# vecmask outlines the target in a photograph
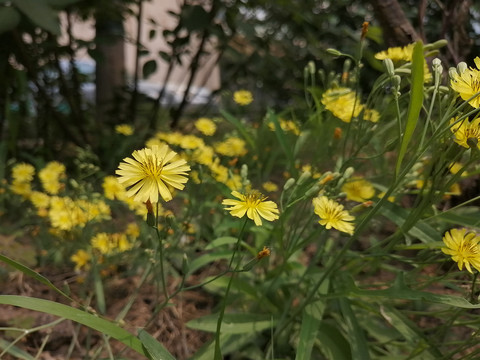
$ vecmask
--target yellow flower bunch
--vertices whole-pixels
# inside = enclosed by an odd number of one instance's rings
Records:
[[[460,97],[465,101],[468,101],[471,106],[475,108],[480,107],[480,58],[476,57],[474,61],[477,68],[468,68],[465,63],[460,63],[465,66],[460,66],[452,71],[450,71],[451,81],[450,83],[453,90],[459,93]]]
[[[245,141],[237,137],[230,137],[225,140],[221,142],[214,144],[214,148],[216,152],[222,155],[232,157],[239,157],[244,156],[247,152],[246,145]]]
[[[360,100],[352,89],[341,87],[326,90],[322,96],[321,101],[325,108],[342,121],[348,123],[354,118],[358,117],[363,110],[364,112],[363,119],[373,122],[378,122],[380,115],[376,110],[367,108],[360,101]]]
[[[52,161],[47,164],[44,168],[40,170],[38,175],[42,184],[44,190],[48,193],[52,195],[57,195],[63,187],[61,180],[65,178],[66,176],[65,172],[66,170],[64,165],[56,161]]]
[[[24,198],[28,198],[31,194],[32,190],[31,187],[31,183],[34,177],[35,172],[35,168],[31,165],[26,163],[20,163],[15,165],[12,169],[12,183],[10,186],[11,191],[16,194],[23,196]]]

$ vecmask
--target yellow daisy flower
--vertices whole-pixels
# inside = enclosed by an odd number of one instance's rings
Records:
[[[328,229],[334,228],[338,230],[349,234],[353,234],[354,230],[354,225],[352,222],[355,218],[354,216],[350,215],[348,211],[344,210],[344,207],[338,203],[330,199],[325,196],[320,196],[313,199],[314,211],[320,218],[319,223],[324,226]]]
[[[327,110],[331,112],[334,116],[338,118],[344,122],[349,123],[353,117],[357,117],[360,113],[363,108],[356,96],[353,90],[346,88],[336,88],[334,89],[329,89],[323,93],[321,101]]]
[[[347,199],[359,202],[363,202],[371,198],[375,195],[375,191],[371,183],[361,178],[354,178],[347,182],[342,186],[342,191],[346,193]]]
[[[85,251],[81,249],[74,254],[70,257],[70,260],[75,263],[75,270],[78,271],[85,267],[85,268],[88,267],[88,264],[91,258],[90,254]]]
[[[166,145],[160,147],[155,146],[134,151],[132,155],[134,159],[126,157],[120,164],[115,174],[119,175],[118,181],[128,187],[127,194],[130,197],[134,197],[134,201],[145,202],[149,199],[151,203],[157,203],[160,195],[164,201],[170,201],[173,197],[167,185],[180,190],[184,189],[184,184],[188,181],[187,174],[190,169],[185,160],[177,158],[177,153],[173,151]]]
[[[451,255],[453,261],[457,262],[458,267],[461,271],[464,265],[469,272],[472,273],[471,266],[480,271],[480,248],[479,246],[480,236],[472,232],[467,232],[467,229],[463,228],[464,229],[452,229],[444,234],[443,241],[446,246],[441,249],[444,254]]]
[[[25,163],[19,163],[12,168],[12,177],[14,180],[14,182],[19,182],[23,183],[27,182],[31,182],[35,173],[35,169],[32,165]]]
[[[240,193],[234,190],[231,194],[239,200],[231,199],[227,199],[223,200],[222,205],[231,206],[231,207],[225,209],[233,216],[241,218],[246,214],[248,218],[254,221],[257,226],[262,226],[262,218],[268,221],[273,221],[279,218],[279,211],[276,204],[272,201],[266,201],[267,197],[255,190],[251,190],[245,194]]]
[[[234,102],[242,106],[244,106],[249,105],[252,101],[253,103],[253,96],[251,92],[246,90],[240,90],[234,92],[233,97]]]
[[[476,108],[480,107],[480,58],[476,57],[474,60],[477,69],[464,67],[466,68],[463,71],[457,70],[450,72],[451,76],[451,81],[450,83],[453,90],[459,93],[460,97],[465,101],[469,100],[469,104],[473,107]],[[476,95],[473,99],[470,98]]]
[[[121,134],[127,136],[133,135],[134,131],[133,127],[131,125],[125,124],[118,124],[120,125],[116,125],[115,128],[116,133]]]
[[[454,141],[462,147],[469,148],[476,145],[480,150],[480,117],[470,122],[468,118],[458,122],[457,121],[458,118],[454,118],[450,120],[450,124],[454,124],[450,128],[454,136]]]
[[[211,119],[207,118],[199,118],[194,124],[197,130],[201,132],[203,135],[210,136],[214,135],[216,131],[216,125]]]

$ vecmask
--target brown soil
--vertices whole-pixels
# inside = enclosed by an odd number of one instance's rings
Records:
[[[140,288],[133,305],[125,317],[123,327],[135,335],[139,329],[144,329],[166,347],[174,357],[180,360],[188,358],[211,338],[210,334],[190,329],[185,325],[189,320],[209,314],[214,304],[214,298],[202,291],[186,291],[179,294],[171,300],[170,304],[156,314],[155,307],[163,300],[157,296],[157,290],[151,284],[144,284]],[[67,358],[67,354],[71,351],[70,360],[86,359],[105,343],[101,334],[71,321],[66,320],[58,324],[25,336],[15,345],[35,357],[44,342],[45,346],[37,359],[48,360],[62,360]],[[0,283],[0,294],[32,296],[68,304],[63,297],[37,281],[17,272],[10,272]],[[131,294],[138,288],[139,277],[131,277],[125,278],[113,277],[105,281],[105,294],[107,306],[106,319],[114,320],[128,302]],[[48,314],[15,307],[1,305],[0,310],[0,327],[14,327],[28,329],[54,321],[59,318]],[[115,340],[110,340],[109,343],[115,358],[133,360],[146,358]],[[76,283],[77,275],[64,273],[60,276],[42,273],[59,288],[63,288],[62,283],[68,282],[73,294],[80,285]],[[19,336],[20,332],[2,331],[3,340],[10,342]],[[173,292],[179,284],[172,281],[169,291]],[[4,355],[1,359],[10,360],[17,359],[10,355]],[[108,353],[103,346],[102,356],[108,359]]]

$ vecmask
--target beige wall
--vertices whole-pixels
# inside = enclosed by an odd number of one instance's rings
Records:
[[[180,9],[177,0],[153,0],[143,2],[143,12],[141,42],[151,53],[140,59],[140,70],[144,62],[153,59],[157,61],[157,71],[141,83],[153,89],[161,86],[168,66],[166,62],[162,60],[158,54],[159,51],[170,52],[168,47],[162,36],[162,30],[167,29],[173,29],[176,25],[176,18],[168,14],[168,10],[176,12]],[[203,57],[200,69],[193,83],[194,87],[205,87],[210,90],[217,90],[220,85],[220,77],[219,68],[215,65],[216,57],[213,48],[213,44],[209,44],[210,54]],[[136,37],[137,23],[136,18],[130,16],[125,22],[126,41],[125,46],[125,66],[127,79],[131,80],[134,73],[136,48],[134,44]],[[189,76],[188,66],[198,44],[197,40],[191,47],[191,54],[183,55],[182,66],[177,65],[174,70],[167,85],[169,90],[181,96],[183,95]],[[95,32],[93,21],[83,22],[78,19],[73,23],[73,36],[78,39],[89,40],[93,39]],[[157,30],[156,35],[152,40],[148,39],[149,32],[154,25],[149,21],[150,17],[154,19],[157,24],[155,28]],[[77,52],[77,59],[92,60],[84,50],[83,52]],[[64,27],[66,22],[64,17],[62,23]],[[66,42],[65,35],[61,41]]]

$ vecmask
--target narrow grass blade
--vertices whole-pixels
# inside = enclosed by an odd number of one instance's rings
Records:
[[[396,175],[400,174],[401,165],[406,153],[414,131],[418,122],[419,116],[423,104],[424,92],[423,94],[424,74],[424,64],[425,60],[423,54],[423,43],[419,40],[414,46],[412,58],[411,80],[411,86],[409,106],[407,114],[407,120],[401,141],[401,143],[396,166]]]
[[[271,317],[270,315],[256,314],[225,314],[222,323],[222,334],[238,334],[258,332],[268,329],[272,326]],[[189,321],[186,325],[190,328],[210,332],[216,332],[218,315],[216,314],[212,314]]]
[[[349,343],[338,329],[338,326],[335,326],[323,320],[318,331],[319,348],[326,358],[330,360],[351,360],[351,352]]]
[[[252,150],[256,149],[255,143],[253,138],[248,132],[243,124],[235,117],[229,113],[223,110],[220,110],[221,114],[225,117],[226,120],[235,126],[240,133],[248,143]]]
[[[409,344],[411,349],[411,356],[417,355],[417,356],[421,355],[421,358],[426,360],[431,359],[438,359],[442,358],[442,354],[432,342],[413,321],[410,320],[399,311],[393,307],[385,304],[381,312],[391,325],[401,334]]]
[[[62,291],[53,285],[48,279],[26,266],[4,255],[0,254],[0,261],[1,261],[13,267],[28,276],[45,285],[56,292],[63,296],[70,301],[75,302],[75,301]]]
[[[366,360],[370,359],[370,355],[368,349],[368,344],[363,330],[360,326],[358,321],[352,308],[349,299],[345,298],[339,299],[341,309],[346,325],[347,332],[351,347],[352,360]]]
[[[138,337],[142,343],[149,353],[152,360],[176,360],[159,342],[144,330],[140,330]]]
[[[280,145],[286,156],[288,160],[289,165],[290,169],[294,164],[293,150],[289,148],[287,144],[287,140],[284,132],[281,127],[276,115],[272,110],[268,110],[267,116],[268,120],[272,122],[274,124],[275,128],[275,133]]]
[[[53,315],[74,321],[98,331],[121,342],[133,350],[143,355],[148,357],[149,353],[143,348],[142,343],[136,336],[123,329],[118,325],[112,322],[78,309],[62,304],[47,300],[23,296],[11,295],[0,295],[0,304],[16,306]]]
[[[8,347],[7,353],[11,355],[16,359],[23,360],[35,360],[35,358],[26,352],[15,346],[9,346],[11,345],[8,341],[1,339],[0,340],[0,349],[5,349]]]

